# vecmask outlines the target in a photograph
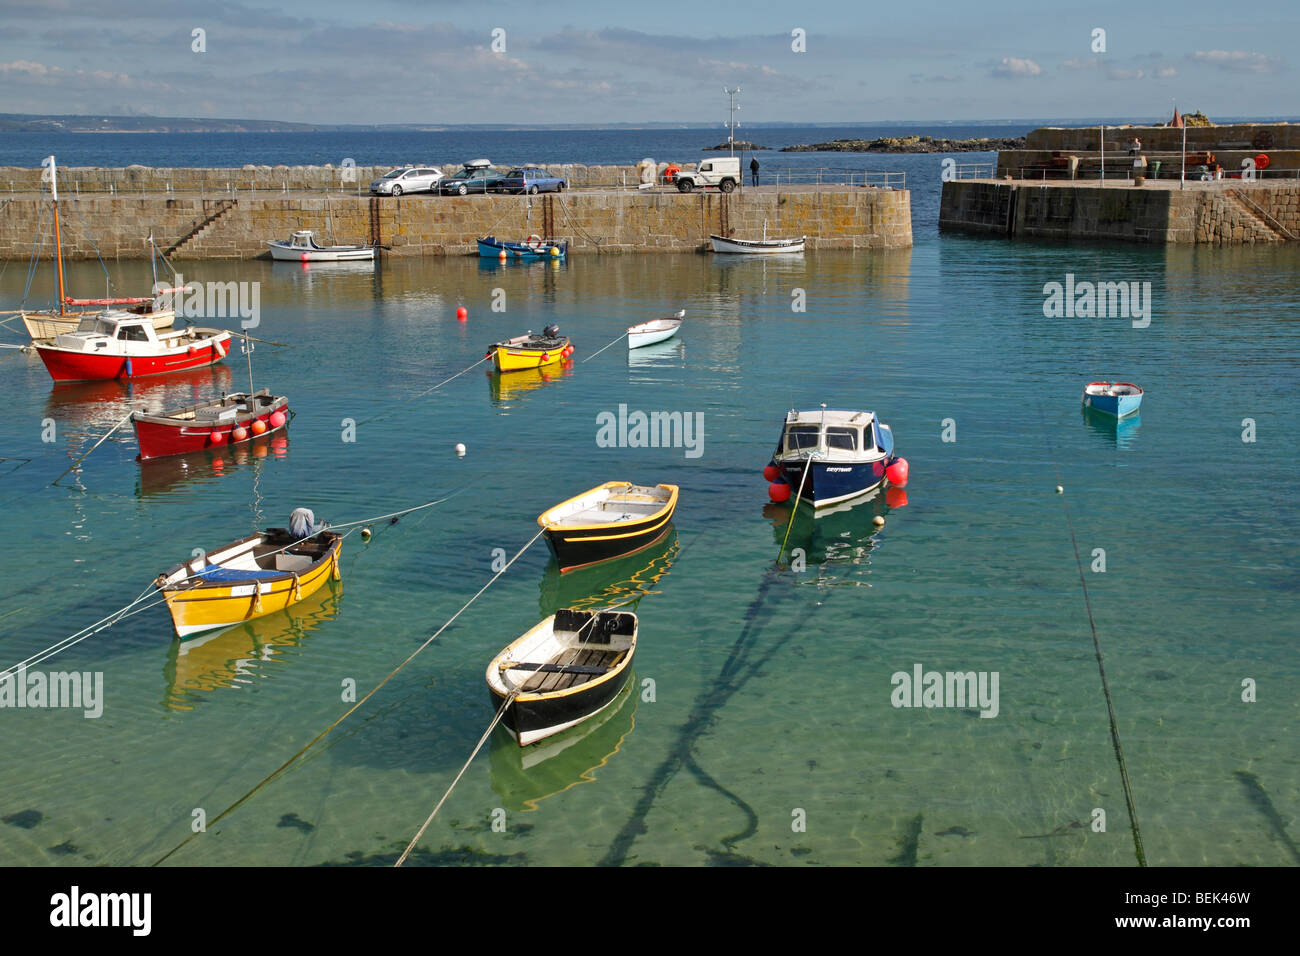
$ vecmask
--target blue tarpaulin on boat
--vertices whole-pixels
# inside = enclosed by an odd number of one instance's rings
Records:
[[[266,570],[253,570],[229,569],[215,565],[209,565],[195,575],[209,581],[229,583],[237,583],[245,580],[274,578],[280,576],[285,572]]]

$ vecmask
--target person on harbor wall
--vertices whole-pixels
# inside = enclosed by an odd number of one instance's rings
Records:
[[[1132,141],[1128,152],[1131,157],[1135,157],[1139,155],[1142,147],[1140,139],[1136,137]]]
[[[760,165],[756,157],[751,159],[750,167],[753,186],[759,186],[759,173]]]

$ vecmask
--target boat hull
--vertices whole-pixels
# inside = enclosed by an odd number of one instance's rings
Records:
[[[283,243],[268,241],[272,258],[279,261],[318,262],[373,261],[375,253],[373,247],[358,246],[310,249],[296,248]]]
[[[568,241],[539,240],[537,245],[524,242],[515,242],[497,239],[489,236],[477,239],[479,255],[484,258],[499,259],[504,251],[507,258],[525,260],[550,259],[563,259],[567,257]]]
[[[493,347],[493,359],[495,370],[503,373],[543,368],[558,365],[567,358],[566,353],[570,344],[567,337],[561,337],[559,346],[548,348],[536,348],[524,346],[500,344]]]
[[[55,382],[65,382],[139,378],[213,365],[222,361],[228,352],[229,338],[227,334],[203,344],[153,355],[113,355],[89,353],[40,344],[34,346]]]
[[[677,487],[660,485],[670,490],[670,495],[662,507],[653,513],[634,520],[572,526],[547,518],[551,513],[563,508],[564,502],[540,516],[538,520],[544,529],[548,546],[562,574],[577,569],[637,552],[657,543],[670,531],[677,501]]]
[[[799,494],[801,480],[804,486],[800,497],[817,508],[838,504],[871,492],[885,483],[886,459],[882,458],[863,463],[828,463],[814,462],[804,480],[805,460],[800,458],[778,461],[777,465],[792,491]]]
[[[676,335],[681,326],[683,320],[679,318],[663,318],[628,328],[628,349],[633,349],[660,343]]]
[[[502,722],[512,733],[522,748],[575,726],[602,712],[619,697],[631,674],[636,647],[636,615],[625,612],[591,612],[560,610],[551,621],[551,627],[567,615],[576,615],[575,621],[595,616],[599,618],[618,618],[626,629],[620,633],[630,637],[630,644],[608,672],[559,690],[519,692],[511,701],[502,715]],[[533,657],[546,658],[550,654],[536,654],[533,648],[540,643],[536,635],[549,622],[543,622],[498,654],[488,666],[487,683],[494,711],[501,708],[509,698],[500,665],[505,662]],[[608,639],[602,642],[597,635],[586,633],[584,647],[597,651],[609,645]]]
[[[1142,402],[1143,394],[1140,390],[1135,394],[1098,394],[1092,393],[1085,389],[1082,400],[1083,406],[1104,414],[1119,417],[1123,417],[1138,411]]]
[[[132,420],[140,450],[139,460],[183,454],[246,443],[258,437],[284,430],[287,426],[290,413],[287,397],[279,396],[270,405],[261,405],[252,411],[239,413],[232,420],[206,422],[137,414]],[[234,439],[233,432],[238,427],[243,427],[247,433],[242,442]],[[272,424],[271,419],[277,412],[284,416],[284,421],[278,426]],[[261,422],[265,429],[254,434],[253,422]]]
[[[325,555],[307,570],[296,575],[288,572],[236,581],[205,581],[195,586],[166,587],[162,589],[177,634],[182,640],[193,635],[233,626],[280,611],[300,603],[311,596],[332,578],[339,579],[338,562],[341,551],[342,536],[325,532],[329,537],[329,546]]]
[[[805,249],[805,238],[760,240],[737,240],[711,234],[710,239],[714,253],[762,255],[803,253]]]

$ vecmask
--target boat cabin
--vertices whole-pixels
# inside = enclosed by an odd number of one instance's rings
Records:
[[[306,250],[313,250],[323,248],[315,242],[312,230],[300,230],[294,232],[286,243],[290,248]]]
[[[84,315],[75,331],[58,335],[54,343],[59,347],[81,351],[113,351],[112,346],[116,343],[147,343],[155,345],[161,345],[151,318],[119,310],[108,311]]]
[[[893,448],[893,437],[889,427],[878,421],[874,412],[866,411],[791,410],[787,416],[777,454],[781,456],[799,457],[808,452],[820,452],[822,457],[859,460],[890,456]]]

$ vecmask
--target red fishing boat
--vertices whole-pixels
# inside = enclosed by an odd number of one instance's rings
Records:
[[[155,415],[138,411],[131,416],[140,448],[139,460],[144,460],[235,445],[286,427],[291,415],[287,397],[271,395],[266,388],[253,393],[235,393],[209,402]]]
[[[159,333],[149,318],[120,311],[107,311],[83,318],[76,331],[37,341],[33,345],[56,382],[130,379],[213,365],[223,360],[229,351],[231,332],[213,328],[195,328]]]

